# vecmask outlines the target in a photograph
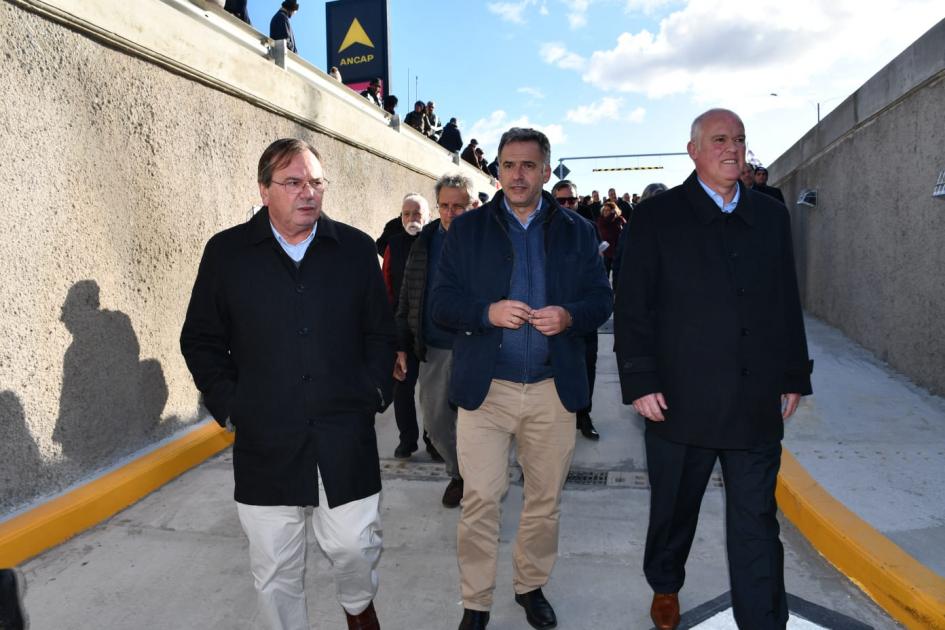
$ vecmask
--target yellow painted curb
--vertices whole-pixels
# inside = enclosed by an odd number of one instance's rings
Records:
[[[814,546],[825,557],[897,620],[911,630],[945,630],[945,579],[921,564],[830,495],[814,480],[785,448],[783,452],[777,490],[777,500],[780,509]]]
[[[15,566],[36,555],[107,519],[189,469],[232,444],[233,437],[211,420],[193,431],[122,467],[108,473],[63,495],[0,524],[0,567]]]

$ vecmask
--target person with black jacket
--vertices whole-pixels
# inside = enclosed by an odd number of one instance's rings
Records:
[[[286,40],[286,48],[294,53],[298,53],[293,31],[291,25],[290,18],[300,9],[297,0],[283,0],[280,8],[272,18],[270,24],[270,38],[274,40]]]
[[[382,548],[379,515],[380,473],[374,419],[391,401],[396,333],[372,239],[359,230],[329,218],[321,209],[328,184],[317,149],[299,139],[283,139],[273,142],[259,159],[257,179],[263,206],[249,221],[215,234],[205,246],[180,337],[181,351],[207,408],[220,426],[236,427],[233,460],[237,513],[249,541],[250,561],[262,615],[273,628],[309,628],[304,584],[306,507],[315,506],[311,516],[315,538],[332,563],[338,599],[352,628],[377,628],[373,600],[377,590],[376,566]]]
[[[435,277],[445,238],[453,219],[467,211],[472,206],[473,182],[463,175],[444,175],[434,184],[440,218],[424,227],[411,249],[407,262],[396,317],[398,336],[397,362],[394,377],[404,383],[410,378],[410,356],[419,358],[419,396],[424,427],[436,449],[443,458],[450,481],[442,497],[443,506],[453,508],[459,505],[463,495],[463,480],[459,471],[456,452],[456,409],[449,401],[449,385],[452,363],[452,332],[442,328],[433,321],[427,298]]]
[[[247,7],[248,0],[226,0],[224,7],[223,9],[251,26],[252,25],[250,19]]]
[[[446,125],[445,125],[438,141],[439,144],[449,151],[456,153],[462,149],[463,143],[460,131],[459,131],[456,118],[451,118]]]

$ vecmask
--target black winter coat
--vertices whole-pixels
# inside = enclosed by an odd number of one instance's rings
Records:
[[[423,310],[425,306],[428,266],[428,257],[429,245],[440,224],[438,219],[426,225],[412,245],[403,275],[403,280],[395,318],[398,336],[398,351],[412,351],[421,361],[425,361],[426,347],[423,337]]]
[[[180,339],[182,353],[211,415],[223,425],[228,417],[236,427],[234,451],[235,500],[252,505],[317,505],[316,465],[321,473],[331,508],[379,492],[380,476],[373,416],[390,401],[396,336],[373,241],[365,233],[321,215],[314,238],[298,268],[274,239],[266,207],[247,222],[216,234],[206,243]]]
[[[458,152],[462,149],[463,145],[461,134],[456,124],[451,123],[447,123],[443,130],[438,142],[443,147],[452,152]]]
[[[731,215],[723,214],[698,183],[694,172],[683,184],[638,205],[631,226],[616,293],[615,318],[616,349],[624,403],[629,404],[643,395],[662,391],[668,405],[665,422],[648,422],[648,428],[667,440],[708,448],[741,449],[772,443],[783,438],[780,396],[784,393],[811,394],[809,360],[793,256],[789,216],[784,205],[768,197],[741,188],[739,203]]]

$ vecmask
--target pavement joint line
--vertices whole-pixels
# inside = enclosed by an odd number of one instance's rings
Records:
[[[910,629],[945,630],[945,580],[917,561],[831,496],[803,468],[788,450],[784,448],[777,490],[778,507],[822,555],[894,617]],[[36,507],[0,523],[0,566],[15,566],[100,523],[231,445],[234,437],[209,419],[202,426],[124,465]],[[382,460],[382,468],[408,476],[430,476],[439,464]],[[607,474],[607,487],[629,482],[628,487],[635,487],[643,471],[582,471]],[[510,480],[521,482],[521,470],[516,466],[510,466]]]

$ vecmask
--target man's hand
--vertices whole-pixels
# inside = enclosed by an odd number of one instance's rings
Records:
[[[652,421],[661,422],[666,419],[661,411],[669,409],[662,393],[657,392],[643,396],[633,401],[633,406],[638,414]]]
[[[522,302],[514,300],[504,300],[490,304],[488,312],[488,317],[491,324],[496,327],[514,329],[518,329],[524,324],[530,321],[532,314],[532,309],[526,304]]]
[[[568,328],[572,322],[572,318],[569,312],[561,306],[547,306],[532,312],[531,323],[538,331],[547,336],[552,336],[557,334]]]
[[[394,378],[399,381],[404,381],[407,373],[407,366],[406,353],[401,351],[397,351],[396,356],[393,373]]]
[[[787,420],[795,412],[801,398],[801,394],[797,393],[787,393],[781,395],[782,407],[782,416],[783,420]]]

